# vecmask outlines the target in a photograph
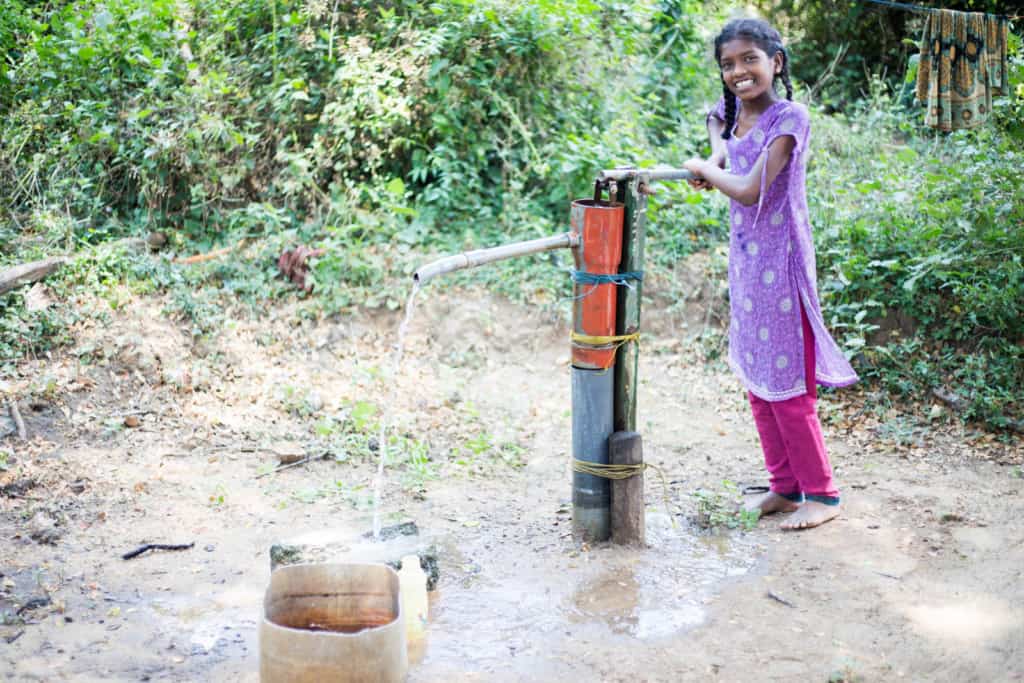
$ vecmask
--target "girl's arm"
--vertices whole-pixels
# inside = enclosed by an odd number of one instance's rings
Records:
[[[713,113],[707,117],[707,128],[712,152],[707,161],[715,165],[720,168],[724,169],[727,157],[727,151],[725,143],[721,136],[724,129],[724,122],[719,119]],[[697,177],[687,181],[691,187],[700,190],[707,190],[712,189],[712,185],[702,177]]]
[[[749,206],[756,204],[759,199],[761,173],[767,163],[766,172],[765,187],[769,187],[788,161],[795,146],[795,139],[789,135],[784,135],[775,140],[769,148],[767,154],[762,153],[757,159],[750,170],[746,175],[735,175],[727,172],[710,161],[697,158],[687,161],[683,166],[705,180],[712,186],[744,205]]]
[[[724,122],[715,116],[709,116],[707,126],[712,154],[708,159],[723,169],[727,156],[726,141],[721,137],[725,127]]]

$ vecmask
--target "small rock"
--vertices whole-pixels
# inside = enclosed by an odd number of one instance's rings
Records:
[[[285,441],[276,443],[269,450],[277,457],[279,464],[284,465],[291,464],[300,461],[306,456],[303,447],[299,444]]]
[[[150,249],[154,250],[158,250],[168,243],[167,236],[164,232],[155,231],[150,233],[147,239],[147,243]]]
[[[193,385],[191,373],[188,368],[181,366],[168,368],[163,371],[163,382],[179,391],[187,393],[193,391]]]
[[[379,540],[383,541],[387,541],[400,536],[412,536],[420,534],[416,522],[412,520],[381,528]],[[363,534],[364,538],[373,538],[373,530]]]
[[[68,484],[68,488],[72,493],[79,494],[83,493],[86,487],[86,483],[82,480],[78,480]]]
[[[140,418],[135,415],[128,415],[124,417],[124,425],[129,428],[137,428],[140,424]]]
[[[63,531],[58,527],[55,520],[43,511],[38,511],[28,523],[29,537],[41,544],[55,544],[58,539],[63,535]]]
[[[317,413],[324,407],[324,401],[318,392],[314,391],[310,391],[307,395],[305,399],[306,406],[311,413]]]
[[[43,283],[37,281],[24,295],[24,306],[26,311],[31,312],[35,312],[43,310],[49,307],[53,303],[49,295],[49,291]]]

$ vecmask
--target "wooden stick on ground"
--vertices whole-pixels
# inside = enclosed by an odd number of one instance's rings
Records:
[[[958,413],[963,411],[966,407],[965,402],[961,397],[954,392],[938,388],[933,388],[931,392],[933,396],[949,406],[954,411]],[[1010,420],[1006,420],[1006,428],[1019,433],[1024,434],[1024,421]]]
[[[12,399],[8,401],[9,411],[17,429],[17,433],[20,440],[24,441],[27,440],[27,433],[25,425],[15,400]]]
[[[64,257],[56,257],[19,265],[0,271],[0,296],[5,293],[22,285],[38,281],[46,277],[59,268],[66,261]]]
[[[283,465],[268,471],[257,474],[254,478],[257,479],[291,468],[306,464],[316,459],[320,459],[325,456],[320,456],[316,457],[312,456],[307,456],[297,461]]]
[[[194,545],[194,542],[186,544],[145,544],[129,552],[122,555],[122,559],[127,560],[132,559],[150,550],[166,550],[175,551],[191,549]]]
[[[243,246],[246,240],[244,239],[235,244],[205,253],[182,258],[174,259],[172,263],[187,265],[199,263],[215,259],[228,254]]]

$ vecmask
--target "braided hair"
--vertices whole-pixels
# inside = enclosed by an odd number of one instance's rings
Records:
[[[789,57],[778,31],[765,21],[750,18],[732,20],[726,24],[714,41],[716,64],[720,61],[722,46],[733,39],[742,39],[752,41],[772,59],[777,52],[782,54],[782,67],[780,73],[774,79],[781,80],[785,88],[787,100],[792,100],[793,89],[789,73]],[[728,140],[731,136],[737,113],[737,97],[729,89],[723,76],[721,77],[724,97],[725,123],[722,138]]]

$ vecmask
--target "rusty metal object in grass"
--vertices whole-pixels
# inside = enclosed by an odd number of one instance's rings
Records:
[[[306,279],[309,272],[308,260],[321,256],[325,253],[325,249],[314,249],[304,245],[300,245],[293,249],[284,251],[278,259],[278,267],[281,274],[306,292],[311,292],[313,288],[312,283],[307,283]]]

